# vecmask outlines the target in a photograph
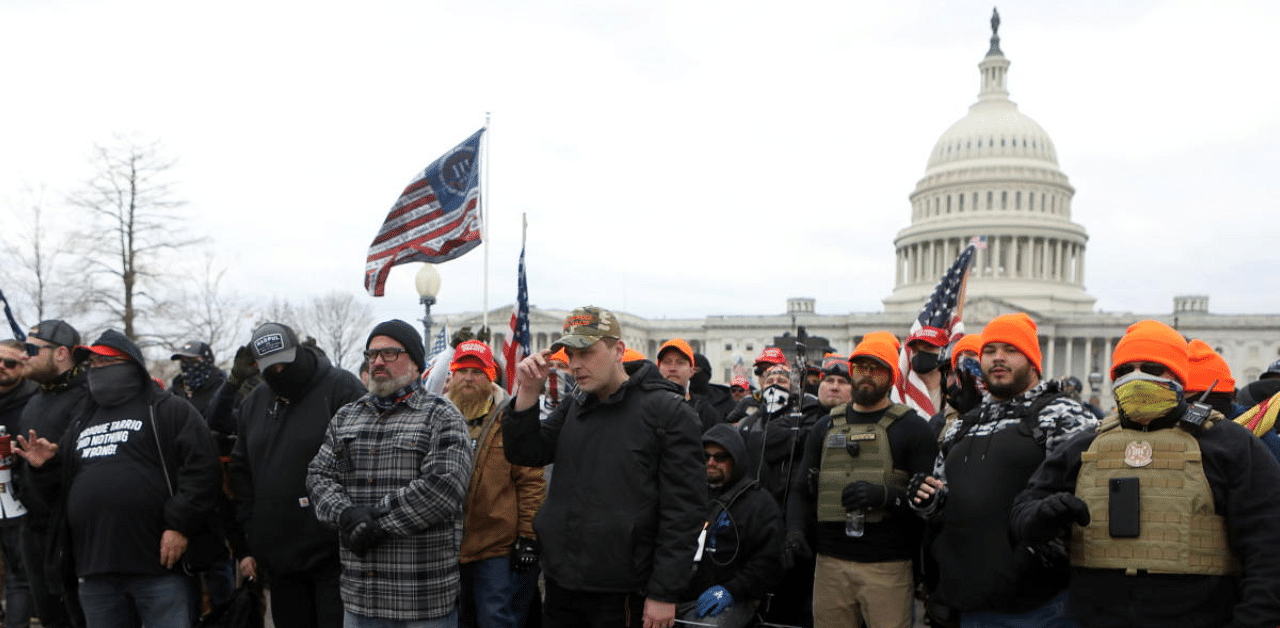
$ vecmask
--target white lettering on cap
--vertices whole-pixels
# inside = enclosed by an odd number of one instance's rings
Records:
[[[282,334],[276,333],[261,337],[254,341],[254,350],[259,358],[284,349],[285,345]]]

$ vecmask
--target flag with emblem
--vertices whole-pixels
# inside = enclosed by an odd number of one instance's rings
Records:
[[[531,353],[531,337],[529,323],[529,307],[525,260],[525,250],[523,242],[518,265],[518,279],[517,299],[512,311],[509,339],[504,340],[503,353],[505,364],[505,382],[507,393],[514,395],[516,391],[516,366]]]
[[[439,263],[457,258],[481,243],[480,166],[482,129],[443,155],[419,173],[396,200],[369,248],[364,279],[365,289],[373,296],[383,296],[387,277],[392,267],[409,262]]]
[[[911,369],[908,347],[912,339],[930,342],[937,346],[944,347],[963,336],[962,314],[967,275],[979,242],[975,237],[960,254],[937,285],[912,326],[908,335],[900,350],[899,369],[902,375],[895,387],[894,399],[913,408],[922,416],[929,417],[938,411],[923,379]]]

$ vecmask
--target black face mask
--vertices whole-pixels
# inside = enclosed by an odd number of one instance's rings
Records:
[[[286,365],[278,371],[269,368],[262,373],[262,377],[269,387],[279,396],[292,401],[300,399],[308,389],[308,385],[316,369],[317,364],[314,355],[304,348],[299,348],[294,361]]]
[[[939,355],[929,352],[919,351],[914,353],[911,362],[912,370],[920,375],[937,369],[939,364]]]
[[[139,395],[143,388],[145,381],[132,362],[99,367],[89,369],[87,380],[90,394],[96,403],[103,407],[115,407],[131,400]]]

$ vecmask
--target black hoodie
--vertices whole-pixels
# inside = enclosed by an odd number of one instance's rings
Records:
[[[188,402],[160,389],[150,377],[137,345],[115,330],[107,330],[94,344],[116,348],[131,358],[130,367],[141,384],[137,395],[109,408],[90,400],[83,413],[73,419],[60,442],[55,464],[46,464],[41,471],[60,475],[62,488],[59,494],[66,509],[77,575],[81,577],[105,574],[159,575],[167,572],[158,559],[162,532],[172,528],[190,539],[209,527],[221,476],[214,443],[198,412]],[[78,358],[87,350],[78,349]]]
[[[707,511],[707,535],[704,553],[696,566],[694,576],[684,595],[684,601],[694,600],[707,589],[716,585],[724,586],[737,601],[759,600],[778,583],[782,575],[781,558],[783,528],[781,511],[774,499],[748,475],[748,465],[738,462],[748,460],[747,448],[741,435],[731,424],[718,424],[703,435],[703,444],[715,443],[724,448],[733,458],[734,466],[728,482],[710,488],[710,502]]]

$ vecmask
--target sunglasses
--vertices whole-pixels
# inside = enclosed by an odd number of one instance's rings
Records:
[[[56,349],[58,345],[40,345],[32,343],[25,343],[25,348],[28,355],[32,357],[38,356],[41,350],[48,349]]]
[[[731,455],[727,452],[719,452],[713,453],[704,451],[706,460],[714,460],[717,462],[725,462],[731,460]]]
[[[1123,377],[1137,370],[1149,375],[1159,377],[1165,375],[1168,369],[1163,365],[1158,363],[1143,362],[1145,363],[1129,363],[1119,366],[1114,369],[1114,374],[1115,378]]]
[[[16,369],[21,363],[20,361],[12,359],[4,359],[0,361],[0,363],[7,369]]]

